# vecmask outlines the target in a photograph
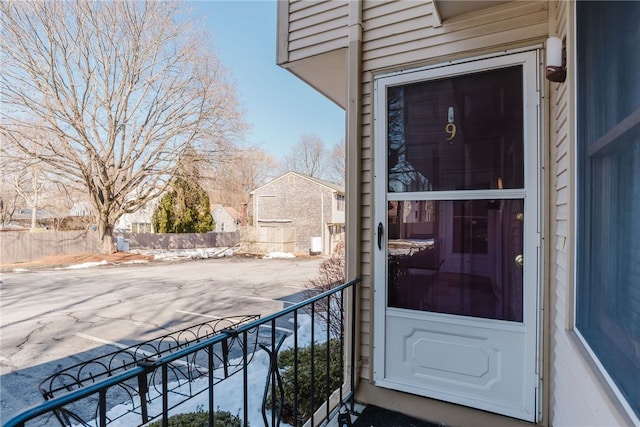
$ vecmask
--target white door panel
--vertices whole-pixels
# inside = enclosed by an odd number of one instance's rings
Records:
[[[389,316],[386,327],[386,343],[388,352],[398,351],[398,355],[387,359],[384,383],[394,384],[395,388],[463,405],[476,406],[474,402],[481,401],[484,409],[519,418],[531,416],[528,401],[535,398],[534,389],[514,388],[512,382],[525,384],[526,379],[521,361],[525,360],[525,328],[520,326],[506,331],[502,327],[490,328],[479,325],[459,324],[452,319],[409,319],[401,316]],[[504,375],[509,377],[509,383],[503,380]]]
[[[375,82],[376,145],[375,182],[375,241],[379,243],[375,255],[375,299],[374,380],[377,385],[531,421],[537,421],[539,289],[539,158],[537,52],[525,52],[382,77]]]

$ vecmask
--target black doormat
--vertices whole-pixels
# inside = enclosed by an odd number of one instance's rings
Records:
[[[410,417],[400,413],[388,410],[372,405],[368,405],[354,423],[353,427],[438,427],[437,425]]]

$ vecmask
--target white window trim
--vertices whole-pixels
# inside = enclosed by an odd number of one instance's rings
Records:
[[[586,353],[604,380],[612,395],[618,400],[613,403],[618,403],[624,411],[624,415],[628,416],[633,425],[640,425],[640,419],[635,413],[613,379],[608,373],[577,326],[577,303],[578,281],[577,277],[578,268],[577,239],[579,234],[578,213],[578,196],[579,174],[578,143],[578,120],[576,108],[578,104],[578,91],[577,84],[578,72],[577,67],[573,67],[572,74],[568,80],[572,86],[574,115],[572,126],[573,138],[573,149],[571,154],[574,166],[573,177],[575,185],[573,193],[573,223],[574,247],[572,251],[573,261],[573,272],[571,296],[572,300],[572,312],[570,328],[575,334]],[[572,34],[571,58],[569,59],[573,64],[577,64],[577,42],[578,34],[577,11],[577,1],[573,1],[573,8],[572,25],[569,30]]]

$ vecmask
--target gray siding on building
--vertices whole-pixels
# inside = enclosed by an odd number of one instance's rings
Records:
[[[302,253],[309,253],[311,237],[321,237],[325,243],[328,231],[327,224],[344,222],[344,215],[335,216],[335,196],[336,192],[344,194],[329,186],[323,185],[307,177],[294,173],[288,173],[253,191],[254,223],[260,236],[260,228],[293,228],[295,233],[295,252]]]

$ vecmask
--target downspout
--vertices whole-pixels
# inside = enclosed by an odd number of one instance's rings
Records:
[[[361,184],[361,89],[362,77],[361,73],[362,49],[362,1],[348,1],[348,28],[347,73],[346,144],[346,215],[345,219],[346,231],[345,260],[345,274],[348,282],[360,277],[361,267],[361,198],[360,194]],[[354,332],[355,344],[351,350],[353,353],[347,359],[347,372],[351,373],[350,367],[354,366],[353,390],[354,396],[359,384],[360,355],[359,346],[361,329],[360,324],[360,292],[356,292],[355,304],[348,306],[355,306],[355,310],[348,311],[350,319],[347,319],[349,323],[353,320],[355,324]],[[351,299],[355,295],[352,290]]]

